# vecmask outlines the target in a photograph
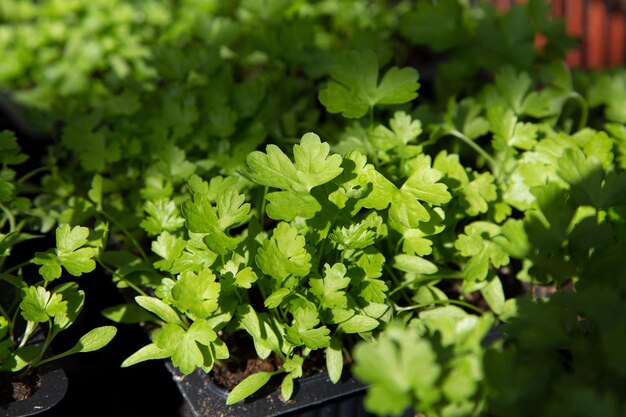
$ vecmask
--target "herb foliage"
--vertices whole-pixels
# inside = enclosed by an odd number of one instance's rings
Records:
[[[48,323],[51,331],[68,323],[64,301],[83,296],[74,284],[48,286],[66,272],[77,277],[101,265],[119,288],[134,295],[133,303],[110,307],[103,313],[117,323],[153,322],[151,341],[124,361],[123,366],[166,357],[183,373],[207,372],[232,360],[228,336],[245,334],[259,358],[276,360],[277,370],[250,375],[229,393],[228,404],[245,400],[272,380],[279,382],[283,399],[290,399],[309,359],[322,353],[331,379],[337,383],[353,359],[352,372],[370,386],[365,406],[379,415],[401,415],[408,406],[429,416],[514,415],[589,415],[597,405],[606,416],[623,414],[622,373],[618,358],[624,323],[621,319],[626,176],[623,100],[626,90],[624,71],[597,73],[571,72],[561,61],[570,41],[560,20],[547,18],[547,3],[532,0],[499,14],[491,5],[458,0],[381,2],[367,0],[351,2],[157,2],[38,3],[23,7],[11,0],[0,6],[0,48],[13,56],[0,65],[0,83],[16,101],[38,114],[43,129],[62,121],[58,144],[50,145],[40,196],[28,202],[16,197],[19,186],[9,166],[22,162],[23,156],[5,139],[0,180],[6,248],[32,236],[16,231],[15,213],[26,213],[44,234],[55,230],[56,247],[33,256],[43,280],[23,291],[20,305],[27,321]],[[487,347],[485,341],[494,325],[501,330],[501,339]],[[46,52],[34,57],[26,53],[35,41]],[[558,293],[549,299],[536,294],[539,288]],[[533,43],[540,34],[548,39],[542,50]],[[93,47],[81,49],[74,36]],[[51,65],[51,55],[64,57]]]
[[[3,212],[3,218],[0,224],[0,283],[2,290],[0,298],[0,372],[13,372],[26,371],[43,364],[75,353],[88,352],[102,348],[111,341],[117,330],[112,326],[104,326],[93,329],[79,339],[76,345],[67,351],[54,355],[49,354],[48,350],[53,340],[75,322],[85,302],[85,294],[76,282],[58,282],[64,271],[76,278],[97,268],[95,261],[101,251],[106,237],[106,225],[100,225],[100,234],[81,226],[59,225],[56,229],[56,246],[44,252],[35,252],[34,257],[17,264],[13,260],[17,251],[23,259],[23,243],[42,236],[29,232],[38,219],[29,199],[21,195],[26,176],[19,178],[12,166],[22,164],[27,158],[21,151],[13,133],[4,130],[0,135],[0,148],[3,152],[0,160],[3,193],[0,197],[0,208]],[[35,265],[41,265],[37,275]]]

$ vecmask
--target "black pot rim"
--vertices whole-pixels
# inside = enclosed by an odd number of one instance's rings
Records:
[[[25,400],[12,402],[4,405],[0,405],[0,417],[22,417],[34,415],[48,410],[57,404],[64,397],[68,387],[68,381],[66,375],[58,360],[41,366],[35,369],[36,374],[40,377],[40,385],[33,395]]]
[[[348,366],[344,370],[344,374],[339,382],[334,385],[326,372],[295,380],[295,391],[292,399],[285,402],[280,398],[280,389],[276,389],[263,395],[254,396],[233,405],[226,405],[226,399],[228,392],[214,383],[210,375],[198,369],[190,375],[185,375],[179,372],[168,360],[166,365],[194,416],[249,417],[261,417],[278,416],[308,409],[339,398],[348,397],[365,392],[366,386],[355,379],[348,373]]]

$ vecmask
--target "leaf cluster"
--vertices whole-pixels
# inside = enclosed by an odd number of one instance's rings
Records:
[[[25,160],[12,134],[0,133],[0,206],[1,210],[0,263],[34,230],[55,235],[55,247],[35,253],[23,268],[12,263],[0,278],[15,287],[11,312],[0,316],[0,357],[8,370],[44,362],[41,350],[32,362],[23,352],[36,325],[48,332],[47,344],[76,318],[84,296],[75,283],[58,284],[64,275],[81,276],[101,264],[118,287],[132,293],[135,301],[106,309],[104,315],[119,323],[153,322],[151,341],[124,361],[123,366],[167,357],[184,375],[242,359],[232,354],[232,339],[247,341],[259,358],[275,360],[276,370],[250,375],[229,393],[228,404],[244,400],[272,380],[279,381],[283,399],[290,399],[309,359],[320,354],[332,381],[338,381],[354,358],[354,375],[371,385],[365,406],[379,414],[399,415],[408,407],[432,416],[527,415],[531,403],[540,415],[590,415],[593,403],[606,415],[623,415],[618,347],[624,330],[621,306],[626,209],[626,132],[622,106],[626,92],[624,71],[593,74],[571,72],[561,61],[569,42],[559,21],[547,17],[546,2],[531,0],[500,14],[489,4],[454,0],[318,2],[257,1],[225,2],[114,1],[21,3],[9,0],[0,5],[0,50],[9,57],[0,64],[0,83],[16,100],[60,128],[57,143],[49,145],[36,198],[21,198],[27,188],[14,167]],[[102,345],[114,330],[107,328],[89,334],[72,352]],[[505,323],[500,342],[484,346],[491,327]],[[549,38],[542,51],[533,45],[538,33]],[[25,333],[16,334],[15,316],[25,322]],[[558,293],[548,302],[538,291]],[[570,390],[578,399],[566,404]]]
[[[75,322],[84,305],[85,295],[76,282],[58,281],[64,270],[75,277],[95,270],[95,261],[107,235],[90,236],[90,230],[86,227],[63,224],[56,228],[56,247],[45,252],[38,252],[29,260],[25,254],[23,242],[41,237],[28,231],[32,218],[37,216],[30,209],[30,200],[20,195],[20,189],[24,184],[8,166],[19,164],[27,158],[21,152],[14,135],[6,130],[0,134],[0,145],[3,150],[1,163],[4,172],[10,174],[5,177],[7,193],[0,203],[3,214],[0,230],[0,372],[13,372],[26,371],[43,364],[76,353],[93,351],[101,348],[110,342],[116,333],[115,326],[106,326],[95,328],[80,338],[73,348],[53,356],[47,351],[55,338]],[[42,265],[37,275],[35,265]],[[20,263],[17,259],[27,259]]]

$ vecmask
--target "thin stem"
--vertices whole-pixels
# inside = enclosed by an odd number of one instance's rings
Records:
[[[10,317],[10,316],[1,304],[0,307],[0,315],[6,318],[9,323],[11,322]]]
[[[25,174],[20,178],[16,181],[19,183],[23,183],[34,176],[42,172],[48,171],[50,169],[46,166],[42,166],[42,167],[37,168]]]
[[[41,362],[44,355],[51,343],[54,336],[53,331],[53,327],[50,319],[48,319],[48,329],[47,336],[42,347],[38,356],[37,359],[31,362],[31,366],[34,367],[38,366]]]
[[[119,227],[121,231],[125,234],[140,254],[144,261],[148,261],[148,257],[141,246],[128,230],[120,223],[110,215],[103,210],[100,212],[110,221],[118,227]]]
[[[32,261],[30,260],[29,260],[13,266],[5,271],[4,270],[4,274],[9,274],[16,270],[17,270],[25,266],[30,265]]]
[[[130,281],[124,278],[121,278],[121,282],[122,281],[132,289],[142,296],[147,296],[149,295],[145,292],[139,287]],[[114,274],[115,272],[110,268],[106,265],[100,261],[98,261],[98,264],[109,273]]]
[[[26,328],[24,332],[23,337],[18,347],[19,348],[25,346],[29,339],[32,333],[36,327],[37,323],[29,321],[28,320]]]
[[[0,203],[0,209],[4,212],[5,216],[9,223],[10,230],[9,232],[11,233],[16,231],[16,227],[15,218],[9,209],[4,206],[4,205]]]
[[[322,259],[322,255],[324,250],[327,239],[322,240],[322,241],[318,251],[316,270],[319,270],[319,265]]]
[[[401,287],[404,283],[400,280],[392,269],[385,263],[384,262],[383,267],[385,270],[391,277],[398,287]],[[404,299],[406,301],[409,303],[413,302],[412,301],[408,295],[404,292],[402,292],[401,295]]]
[[[261,229],[263,229],[264,221],[266,210],[266,196],[268,191],[268,187],[266,186],[265,185],[263,192],[259,213],[259,220],[261,223]]]
[[[389,294],[389,296],[391,296],[397,292],[406,288],[416,283],[416,281],[414,280],[412,281],[406,281],[399,285],[394,288]]]
[[[448,272],[436,273],[428,276],[428,278],[433,280],[444,279],[464,279],[464,277],[461,271],[457,272]]]
[[[395,308],[396,311],[409,311],[425,307],[432,305],[445,304],[455,304],[472,310],[480,314],[484,313],[479,308],[469,303],[465,302],[461,300],[456,300],[449,299],[445,300],[434,300],[427,304],[416,305],[404,307]]]
[[[485,159],[490,166],[493,171],[497,171],[496,168],[500,166],[497,161],[482,148],[477,144],[461,132],[457,130],[451,130],[447,133],[459,139],[463,142],[469,146]]]
[[[130,281],[126,279],[123,279],[123,282],[139,294],[143,296],[147,296],[149,295],[145,292],[139,287]]]
[[[579,93],[575,92],[571,92],[568,98],[574,99],[579,105],[581,113],[581,117],[580,117],[578,126],[578,130],[581,130],[587,126],[588,117],[589,111],[589,107],[587,102]]]

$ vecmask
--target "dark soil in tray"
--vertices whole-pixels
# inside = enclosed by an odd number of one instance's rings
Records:
[[[34,394],[39,387],[39,379],[37,375],[33,373],[24,376],[7,373],[0,373],[0,405],[5,405],[12,402],[25,400]]]
[[[224,389],[230,391],[245,378],[257,372],[272,372],[282,367],[282,359],[276,354],[271,355],[266,359],[259,359],[250,338],[245,332],[236,332],[225,336],[221,336],[229,348],[230,358],[223,366],[216,363],[211,373],[211,377],[215,384]],[[319,373],[325,370],[325,359],[323,351],[314,351],[304,360],[303,367],[303,377],[314,375]],[[278,388],[280,380],[276,378],[273,385],[271,381],[267,387],[268,391]]]

